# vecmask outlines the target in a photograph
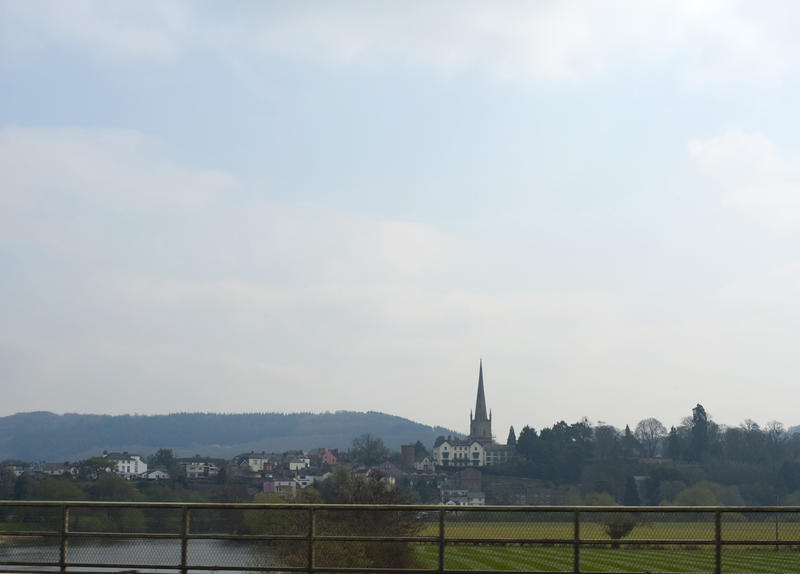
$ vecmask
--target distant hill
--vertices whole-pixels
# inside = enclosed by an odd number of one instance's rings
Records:
[[[377,412],[360,412],[338,411],[333,413],[294,413],[290,414],[270,413],[228,414],[198,413],[178,413],[166,415],[124,415],[56,414],[49,412],[20,413],[0,418],[0,460],[7,459],[62,461],[74,461],[102,454],[103,450],[129,451],[145,455],[162,448],[171,448],[180,456],[200,455],[229,458],[236,454],[253,451],[280,451],[321,447],[348,449],[353,438],[365,433],[380,437],[388,447],[398,451],[401,445],[420,441],[430,449],[437,435],[456,434],[445,428],[428,426],[400,417]]]

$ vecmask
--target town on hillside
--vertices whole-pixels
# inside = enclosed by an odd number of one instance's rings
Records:
[[[94,457],[76,462],[30,462],[7,460],[0,463],[0,498],[55,499],[103,490],[86,486],[82,492],[63,488],[64,483],[37,479],[57,478],[85,485],[115,477],[154,497],[197,496],[204,500],[248,501],[261,494],[297,501],[305,489],[322,489],[334,473],[343,469],[359,480],[379,482],[387,489],[411,493],[405,500],[429,504],[463,505],[666,504],[774,504],[776,500],[800,505],[800,434],[784,430],[780,423],[770,423],[763,429],[750,419],[738,427],[724,427],[713,422],[699,403],[680,427],[668,430],[655,418],[642,419],[633,431],[581,420],[570,425],[562,421],[538,431],[526,426],[517,436],[512,426],[504,443],[496,442],[486,398],[482,361],[479,367],[474,409],[470,411],[468,436],[439,436],[432,445],[404,444],[398,452],[391,452],[379,437],[366,434],[356,437],[348,450],[323,446],[309,451],[248,452],[226,459],[199,456],[178,457],[168,448],[146,455],[129,452],[103,452]],[[169,494],[154,485],[170,486]]]
[[[508,462],[514,455],[514,446],[495,442],[492,427],[491,413],[487,410],[482,362],[479,367],[476,407],[470,414],[470,434],[466,437],[440,436],[433,445],[414,444],[402,445],[400,453],[390,453],[378,437],[367,435],[355,438],[352,449],[344,451],[334,448],[321,447],[311,451],[257,452],[242,453],[229,460],[198,456],[178,458],[165,448],[149,456],[127,452],[104,452],[96,457],[75,463],[3,461],[1,471],[17,478],[25,474],[95,480],[103,473],[112,473],[128,481],[164,481],[179,480],[198,487],[202,484],[238,483],[252,485],[257,482],[260,490],[266,493],[275,493],[290,500],[295,498],[298,491],[326,479],[336,465],[347,465],[355,475],[384,482],[391,488],[399,484],[414,485],[425,494],[423,502],[456,505],[483,505],[487,500],[482,488],[481,467]]]

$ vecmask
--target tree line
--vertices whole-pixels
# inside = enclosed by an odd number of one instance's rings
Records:
[[[666,504],[751,504],[800,503],[800,435],[788,432],[780,422],[771,422],[763,427],[748,418],[739,426],[722,426],[713,421],[703,406],[698,403],[679,425],[667,429],[656,417],[639,420],[632,431],[628,424],[623,430],[604,424],[592,425],[586,418],[570,425],[563,421],[538,431],[527,425],[517,436],[510,432],[509,440],[516,448],[517,458],[502,467],[487,468],[488,472],[536,479],[556,486],[573,485],[584,497],[591,493],[608,493],[613,501],[651,505]]]

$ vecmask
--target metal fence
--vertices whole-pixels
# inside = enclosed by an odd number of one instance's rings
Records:
[[[445,506],[163,503],[0,501],[0,572],[90,572],[136,570],[147,572],[200,572],[204,571],[267,572],[362,572],[479,574],[498,571],[521,572],[711,572],[720,573],[800,572],[800,507],[461,507]]]

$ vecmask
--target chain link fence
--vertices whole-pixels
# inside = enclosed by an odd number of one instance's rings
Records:
[[[429,572],[478,574],[492,572],[643,572],[773,573],[800,572],[800,507],[485,507],[353,505],[52,502],[0,501],[0,572],[98,572],[136,570],[143,572]]]

